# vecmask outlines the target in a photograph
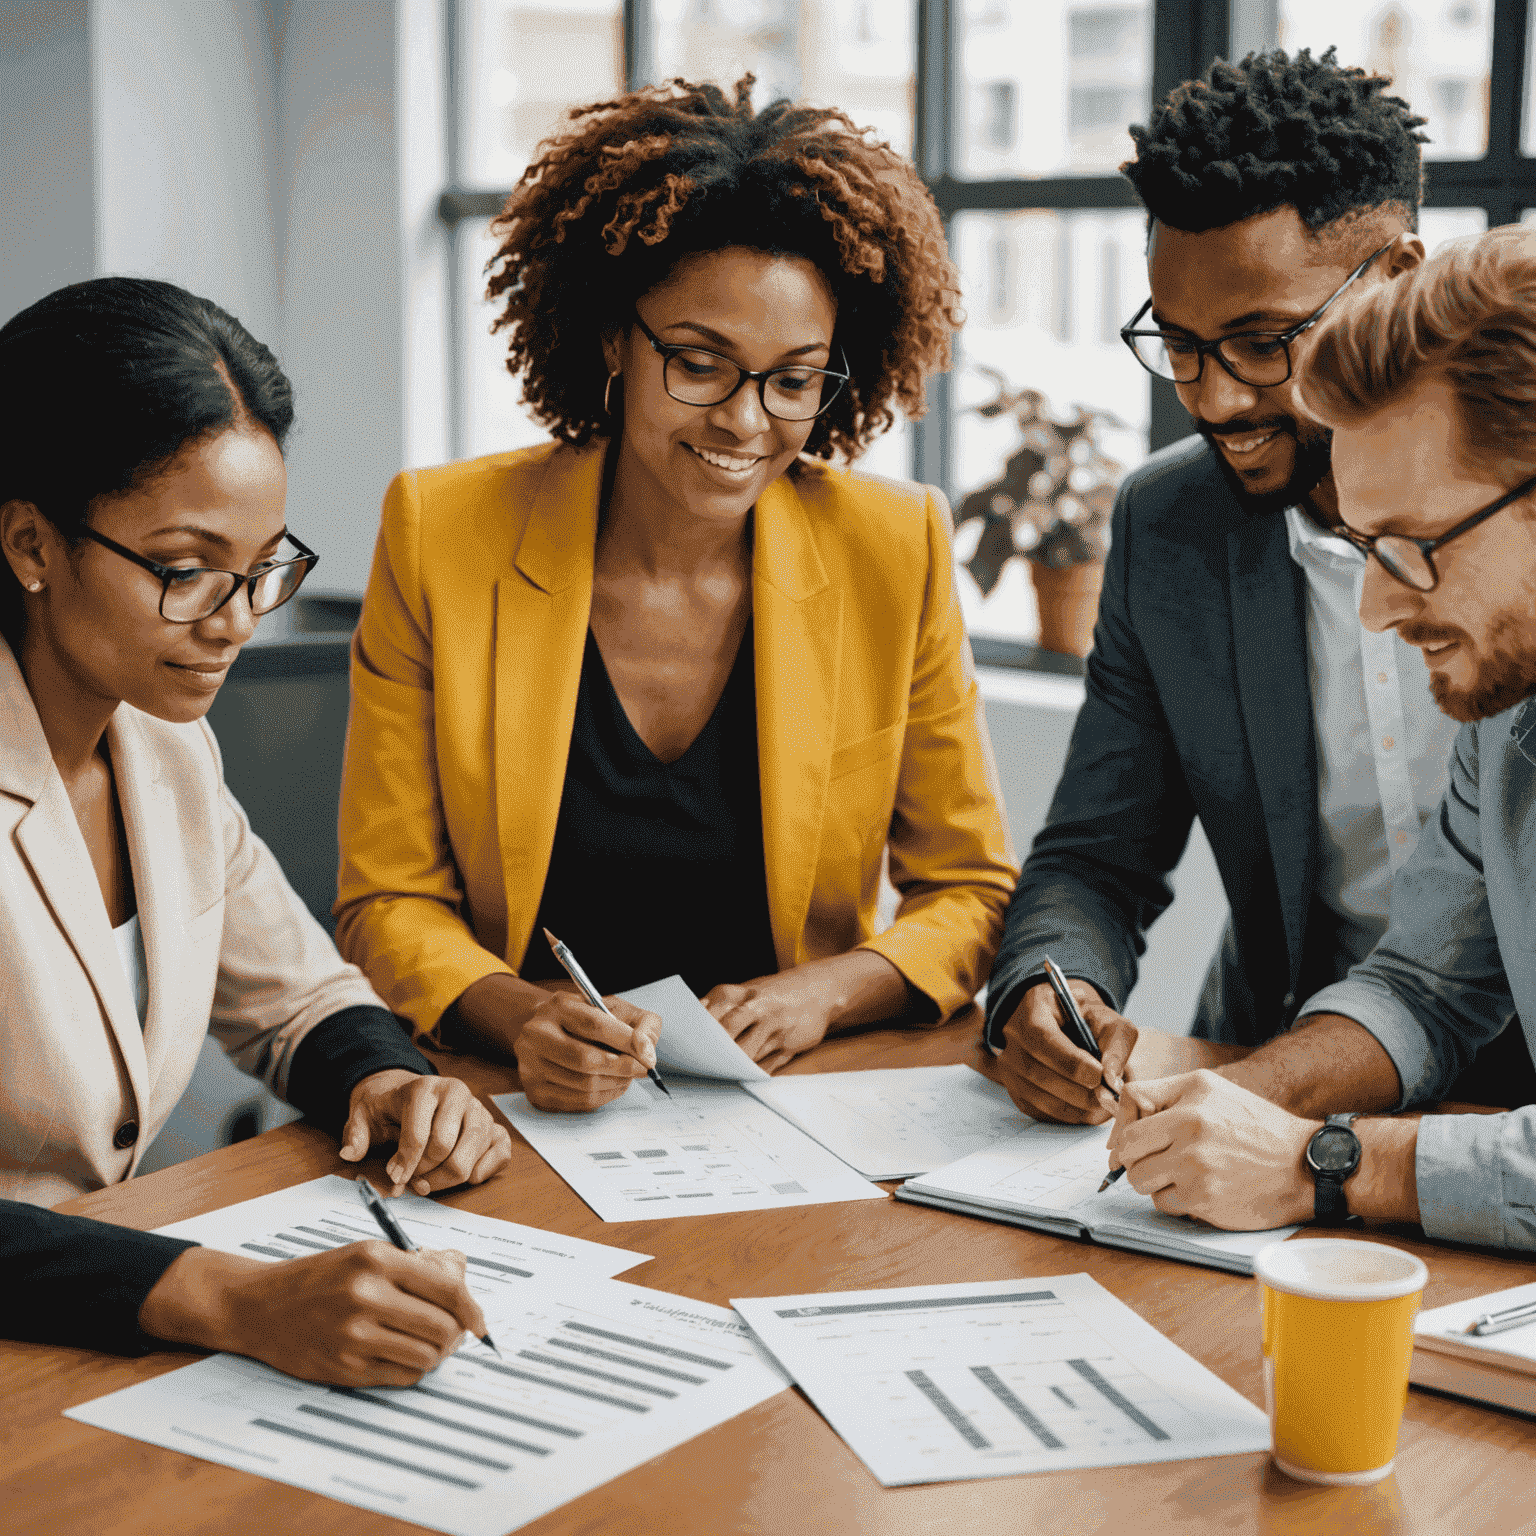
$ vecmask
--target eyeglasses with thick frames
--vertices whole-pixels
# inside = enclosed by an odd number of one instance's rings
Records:
[[[782,367],[753,372],[710,350],[661,342],[636,311],[635,321],[655,352],[663,358],[663,383],[669,396],[683,404],[713,406],[725,403],[747,382],[755,383],[766,414],[781,420],[798,421],[812,420],[829,408],[851,376],[847,372],[803,366]]]
[[[1153,300],[1149,298],[1129,323],[1120,330],[1121,338],[1144,368],[1155,376],[1182,384],[1192,384],[1200,379],[1206,355],[1214,356],[1225,371],[1237,382],[1261,389],[1286,382],[1294,371],[1290,345],[1317,323],[1340,296],[1365,272],[1372,262],[1395,243],[1395,237],[1364,260],[1319,308],[1295,325],[1282,332],[1240,332],[1207,342],[1178,331],[1135,328],[1152,307]]]
[[[149,559],[88,527],[81,530],[86,537],[155,575],[162,583],[159,612],[167,621],[179,624],[197,623],[217,613],[244,585],[252,615],[262,616],[290,600],[320,557],[289,532],[284,535],[301,554],[297,558],[265,565],[250,574],[198,567],[170,567]]]
[[[1341,523],[1335,531],[1368,556],[1373,556],[1394,579],[1420,592],[1430,592],[1438,585],[1439,575],[1430,557],[1437,550],[1521,499],[1536,488],[1535,475],[1489,505],[1474,513],[1434,540],[1423,540],[1397,534],[1364,535]]]

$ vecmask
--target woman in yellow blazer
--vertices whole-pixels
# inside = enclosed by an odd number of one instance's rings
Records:
[[[860,476],[823,461],[854,454],[891,421],[890,403],[918,412],[925,372],[945,363],[956,293],[935,210],[910,165],[835,113],[776,104],[755,115],[745,94],[674,84],[586,111],[526,174],[503,214],[492,291],[505,297],[513,366],[557,443],[400,477],[390,489],[354,654],[352,702],[342,800],[338,944],[416,1028],[516,1056],[529,1098],[547,1108],[583,1109],[613,1098],[651,1061],[659,1020],[617,1000],[615,1022],[564,989],[541,931],[553,928],[608,993],[681,971],[725,1028],[770,1071],[838,1029],[880,1018],[942,1019],[969,1000],[987,974],[1015,873],[953,581],[949,511],[937,491]],[[899,904],[892,925],[877,933],[876,903],[886,853]]]

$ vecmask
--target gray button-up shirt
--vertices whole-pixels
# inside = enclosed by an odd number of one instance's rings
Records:
[[[1341,981],[1309,999],[1303,1014],[1335,1013],[1354,1019],[1373,1034],[1392,1058],[1402,1085],[1401,1108],[1439,1100],[1478,1049],[1519,1016],[1529,1045],[1536,1049],[1536,699],[1461,729],[1450,757],[1450,783],[1414,854],[1393,883],[1390,925],[1376,949]],[[1536,1110],[1535,1106],[1493,1116],[1426,1116],[1420,1123],[1415,1168],[1422,1225],[1431,1237],[1536,1251]]]

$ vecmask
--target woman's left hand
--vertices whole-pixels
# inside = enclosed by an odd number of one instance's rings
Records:
[[[716,985],[701,1002],[754,1061],[771,1074],[823,1040],[832,1022],[834,1004],[826,988],[794,969],[744,982]]]
[[[392,1068],[366,1077],[352,1089],[349,1114],[342,1133],[341,1158],[359,1162],[375,1144],[397,1142],[397,1150],[384,1170],[393,1183],[392,1194],[400,1194],[407,1186],[423,1195],[465,1183],[480,1184],[501,1170],[510,1160],[510,1136],[460,1079],[419,1074]]]

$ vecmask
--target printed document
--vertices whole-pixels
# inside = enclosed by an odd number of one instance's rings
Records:
[[[1124,1178],[1099,1194],[1109,1164],[1105,1147],[1112,1126],[1086,1127],[1027,1121],[1024,1128],[1008,1139],[903,1185],[898,1198],[1069,1236],[1086,1236],[1102,1244],[1250,1275],[1257,1251],[1298,1231],[1292,1226],[1257,1232],[1225,1232],[1185,1217],[1158,1212],[1150,1197],[1137,1193]]]
[[[391,1212],[410,1238],[424,1249],[456,1249],[466,1255],[466,1284],[488,1313],[496,1298],[531,1281],[580,1274],[609,1277],[649,1260],[648,1255],[459,1210],[411,1193],[386,1199]],[[190,1239],[222,1252],[274,1261],[285,1260],[363,1240],[386,1240],[362,1204],[354,1180],[332,1174],[157,1229],[161,1234]]]
[[[788,1384],[730,1310],[586,1274],[532,1281],[484,1309],[503,1360],[473,1341],[412,1388],[335,1389],[304,1383],[241,1356],[217,1355],[68,1410],[74,1420],[246,1471],[455,1536],[500,1536],[764,1401]]]
[[[600,1218],[607,1221],[629,1221],[889,1197],[814,1140],[736,1085],[679,1076],[668,1079],[669,1099],[645,1078],[636,1079],[620,1098],[589,1114],[549,1113],[531,1107],[523,1094],[495,1096],[493,1101],[534,1148]]]
[[[748,1092],[788,1119],[866,1177],[873,1180],[903,1179],[934,1170],[1014,1135],[1034,1122],[1013,1105],[1005,1089],[966,1065],[787,1075],[745,1085]]]
[[[657,1014],[663,1020],[663,1031],[657,1046],[657,1064],[662,1075],[673,1072],[734,1082],[771,1081],[768,1073],[752,1060],[692,993],[680,975],[676,975],[618,994],[623,999]]]
[[[1268,1450],[1271,1436],[1266,1415],[1148,1324],[1085,1273],[1052,1277],[734,1300],[733,1306],[872,1473],[887,1486],[1063,1469],[1169,1461]]]

